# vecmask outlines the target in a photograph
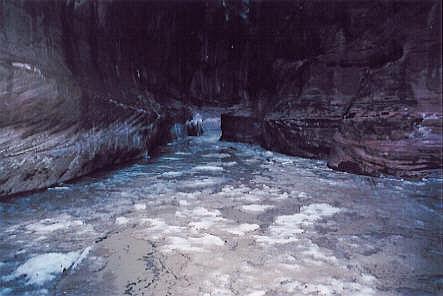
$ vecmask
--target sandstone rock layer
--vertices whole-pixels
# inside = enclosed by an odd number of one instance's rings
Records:
[[[274,49],[274,56],[268,56],[268,81],[272,84],[265,100],[258,95],[256,100],[246,102],[249,109],[252,105],[251,119],[258,114],[264,118],[256,124],[259,132],[237,128],[240,124],[240,119],[235,123],[223,124],[223,133],[240,140],[253,134],[258,143],[269,149],[303,157],[327,159],[330,167],[339,170],[376,176],[385,175],[413,178],[436,174],[441,175],[442,163],[442,145],[441,32],[441,4],[437,1],[407,2],[374,2],[354,3],[348,2],[336,3],[286,4],[287,17],[275,22],[286,28],[286,34],[282,34],[274,40],[286,40],[285,55],[278,56],[278,50]],[[291,43],[302,38],[310,47],[310,52]],[[258,33],[260,40],[260,32],[272,30],[263,22],[258,21],[258,26],[265,27]],[[242,112],[242,107],[224,118],[231,121],[236,118],[233,114]],[[292,7],[294,16],[299,16],[299,23],[294,23],[289,12]],[[277,12],[284,15],[282,6]]]

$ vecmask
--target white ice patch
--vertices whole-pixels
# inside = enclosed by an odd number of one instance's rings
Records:
[[[189,225],[190,227],[195,229],[198,230],[204,229],[208,229],[222,222],[226,221],[227,220],[221,217],[216,217],[210,216],[208,217],[201,217],[199,221],[190,222]]]
[[[300,192],[298,195],[299,198],[307,198],[308,196],[308,194],[304,192]]]
[[[187,218],[193,220],[187,225],[192,229],[197,231],[202,230],[212,229],[214,231],[222,231],[230,233],[235,235],[242,236],[249,232],[255,231],[260,226],[256,224],[234,224],[231,220],[223,218],[219,210],[210,210],[202,207],[198,207],[191,210],[187,210],[181,211],[176,212],[176,216],[182,218]]]
[[[337,264],[338,261],[336,257],[332,255],[328,254],[326,254],[322,251],[318,245],[311,243],[309,243],[306,249],[300,252],[304,261],[309,264],[320,265],[324,263],[331,264]]]
[[[222,217],[220,211],[216,210],[209,210],[202,207],[198,207],[192,210],[186,210],[181,212],[177,212],[177,216],[184,218],[190,218],[192,221],[187,225],[192,229],[199,231],[200,230],[204,230],[211,229],[214,231],[222,231],[230,233],[235,235],[242,236],[249,232],[255,231],[260,226],[256,224],[233,224],[231,220],[226,219]]]
[[[422,113],[422,116],[424,120],[439,119],[440,119],[440,115],[437,113]]]
[[[142,203],[138,203],[134,205],[135,210],[139,211],[144,210],[146,210],[146,204]]]
[[[81,220],[73,220],[70,215],[60,215],[59,217],[53,218],[44,219],[38,222],[27,225],[26,228],[29,231],[39,233],[48,233],[53,232],[58,230],[67,229],[73,227],[80,227],[85,225]]]
[[[184,172],[174,171],[168,171],[170,172],[165,172],[160,175],[163,177],[173,178],[181,176],[185,173]]]
[[[260,213],[264,212],[269,209],[274,208],[274,206],[272,205],[250,204],[252,205],[245,205],[241,207],[242,210],[248,212],[256,213]]]
[[[161,248],[165,252],[170,252],[174,250],[177,250],[185,252],[204,252],[204,249],[200,247],[195,246],[194,247],[190,241],[184,238],[180,237],[172,236],[167,239],[169,244],[166,245]]]
[[[332,216],[341,210],[328,204],[320,203],[301,207],[300,212],[298,214],[278,216],[273,225],[270,226],[268,236],[257,236],[257,241],[261,243],[276,244],[283,244],[293,242],[298,240],[298,235],[304,232],[304,228],[323,218]]]
[[[217,236],[209,234],[204,234],[203,236],[195,238],[191,237],[189,239],[192,243],[201,245],[206,246],[224,246],[224,241],[220,238]]]
[[[212,272],[205,275],[205,280],[201,282],[201,287],[198,289],[201,289],[200,295],[205,296],[229,296],[236,295],[233,293],[232,286],[233,280],[229,274],[218,272]],[[238,294],[243,294],[241,293],[235,293]]]
[[[311,205],[301,207],[300,212],[300,214],[310,217],[306,220],[310,220],[310,224],[324,217],[326,217],[334,215],[341,211],[340,209],[324,203],[319,203],[317,204],[309,204]]]
[[[290,165],[294,164],[294,159],[292,157],[288,156],[284,156],[280,155],[281,156],[277,156],[273,157],[273,161],[277,162],[284,165]]]
[[[220,211],[216,210],[209,210],[205,208],[201,207],[195,207],[191,212],[192,215],[195,216],[205,217],[208,216],[213,216],[211,217],[219,216],[221,215]]]
[[[254,291],[247,294],[247,296],[264,296],[266,293],[266,291],[260,290],[256,290],[258,291]]]
[[[191,189],[205,187],[209,187],[214,186],[220,184],[224,182],[224,179],[216,178],[205,178],[200,180],[196,180],[185,182],[183,182],[182,185],[184,188]]]
[[[125,217],[121,216],[119,217],[117,217],[116,220],[116,224],[121,225],[127,224],[129,221],[129,219]]]
[[[231,167],[237,165],[238,163],[234,161],[229,161],[231,162],[223,162],[221,165],[224,167]]]
[[[206,165],[202,165],[200,166],[196,166],[192,169],[193,171],[206,172],[220,172],[224,170],[224,168],[223,167],[215,166]]]
[[[227,158],[231,157],[231,155],[227,153],[211,153],[207,154],[201,156],[203,157],[208,158],[218,158],[220,159]]]
[[[245,223],[243,224],[242,224],[228,228],[225,228],[224,230],[232,234],[240,236],[244,236],[246,233],[254,231],[258,229],[259,227],[259,225],[255,224],[249,224]]]
[[[72,266],[72,270],[75,270],[88,255],[92,249],[92,246],[89,246],[85,248],[77,259]]]
[[[188,218],[194,220],[187,225],[194,229],[199,230],[204,229],[208,229],[213,226],[222,223],[226,221],[223,217],[222,219],[220,211],[216,210],[209,210],[205,208],[201,207],[197,207],[191,210],[178,211],[176,214],[177,217]]]
[[[185,200],[179,200],[178,202],[179,206],[184,207],[188,206],[190,204],[189,201]]]
[[[63,186],[56,186],[48,188],[49,191],[55,190],[56,191],[69,190],[70,188],[71,187]]]
[[[234,195],[239,194],[243,194],[249,192],[251,189],[249,187],[242,185],[238,186],[240,187],[235,187],[231,185],[227,185],[222,188],[221,193],[226,195],[230,194]]]
[[[245,162],[252,165],[261,162],[261,159],[256,158],[253,158],[249,159],[245,159],[244,162]]]
[[[168,243],[162,247],[162,250],[166,252],[170,252],[174,250],[185,252],[207,252],[210,248],[224,246],[224,241],[218,237],[214,235],[208,234],[204,234],[199,237],[189,237],[185,238],[176,236],[170,237],[167,238]]]
[[[80,253],[78,250],[73,252],[65,253],[48,253],[40,255],[33,257],[18,267],[14,273],[6,278],[6,280],[11,280],[21,276],[25,276],[27,281],[27,285],[42,285],[46,282],[54,279],[57,275],[70,268],[79,257]]]
[[[376,291],[370,287],[360,283],[356,282],[352,282],[342,281],[337,279],[331,278],[323,279],[321,283],[317,282],[302,283],[297,281],[288,281],[283,284],[283,287],[286,291],[295,295],[317,295],[321,296],[338,295],[345,295],[368,296],[377,295]]]
[[[180,151],[175,152],[176,155],[191,155],[192,153]]]
[[[247,186],[242,185],[238,187],[234,187],[230,185],[226,186],[224,186],[221,191],[222,192],[217,193],[217,197],[230,198],[237,199],[242,201],[243,202],[247,201],[250,202],[256,202],[260,200],[262,198],[269,197],[269,193],[258,190],[253,189]],[[273,198],[276,196],[272,196]]]
[[[269,151],[265,151],[263,154],[264,157],[268,157],[269,158],[274,156],[273,152]]]
[[[141,231],[137,231],[135,234],[136,237],[142,239],[152,239],[156,240],[159,239],[163,239],[168,235],[181,233],[185,230],[183,227],[171,225],[167,224],[164,220],[156,218],[154,219],[148,218],[144,218],[139,221],[140,224],[147,224],[149,227]]]
[[[170,161],[180,160],[180,158],[168,156],[164,156],[162,157],[161,158],[161,159],[166,160],[172,160]]]

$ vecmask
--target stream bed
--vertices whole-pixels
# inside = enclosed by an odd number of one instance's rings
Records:
[[[333,171],[322,161],[287,156],[265,150],[253,145],[220,141],[220,124],[218,115],[213,112],[202,112],[204,132],[202,137],[182,137],[161,148],[159,156],[105,173],[99,173],[40,192],[0,201],[0,295],[212,295],[216,296],[233,295],[263,296],[268,295],[441,295],[443,291],[442,179],[411,181],[388,178],[374,178]]]

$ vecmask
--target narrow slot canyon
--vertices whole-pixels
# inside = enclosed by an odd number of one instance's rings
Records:
[[[80,0],[0,0],[0,295],[152,295],[209,296],[241,295],[250,296],[310,295],[440,295],[443,291],[443,242],[441,0],[414,1],[304,1],[208,0],[204,1]]]

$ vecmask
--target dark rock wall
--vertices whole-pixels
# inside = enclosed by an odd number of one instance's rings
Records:
[[[171,123],[185,120],[188,113],[179,100],[180,80],[165,89],[166,81],[175,81],[172,65],[177,66],[178,53],[174,43],[180,26],[171,26],[176,30],[167,30],[177,17],[177,13],[158,3],[148,10],[141,1],[136,3],[100,1],[0,1],[0,192],[0,196],[43,188],[75,178],[101,168],[130,160],[148,151],[166,139]]]
[[[347,110],[343,122],[334,138],[334,148],[329,159],[329,165],[333,168],[372,175],[387,174],[403,177],[413,177],[425,175],[435,169],[441,169],[442,165],[441,145],[442,105],[441,78],[441,2],[424,1],[417,4],[412,3],[397,8],[391,16],[364,34],[362,40],[372,40],[373,46],[381,49],[368,58],[368,65],[364,70],[358,92],[354,95],[352,103]],[[364,47],[364,42],[359,40],[350,51]],[[358,51],[354,54],[358,56]]]
[[[337,169],[376,175],[382,173],[404,176],[417,176],[441,167],[441,5],[439,0],[411,1],[203,1],[102,1],[98,0],[24,1],[0,0],[0,195],[42,188],[77,177],[99,168],[128,160],[156,145],[172,121],[186,119],[185,105],[238,105],[239,113],[223,116],[223,138],[260,143],[270,149],[305,157],[328,158],[330,166]],[[239,130],[236,120],[248,123]]]
[[[329,166],[335,169],[371,175],[389,174],[404,177],[420,177],[442,169],[441,147],[442,143],[441,40],[441,1],[356,1],[340,2],[331,1],[317,2],[292,1],[273,4],[261,2],[258,9],[264,10],[267,4],[273,7],[265,16],[257,14],[256,24],[258,28],[253,39],[266,46],[253,55],[263,56],[256,72],[267,73],[267,83],[262,76],[248,82],[251,87],[249,107],[255,110],[252,118],[262,117],[261,134],[257,142],[269,149],[299,156],[328,159]],[[242,141],[246,137],[241,129],[237,132],[225,129],[222,134],[225,139]],[[236,121],[243,121],[242,110],[224,117],[230,122],[222,125],[227,128],[237,126]],[[273,24],[267,28],[268,21]],[[272,16],[273,21],[266,20]]]

